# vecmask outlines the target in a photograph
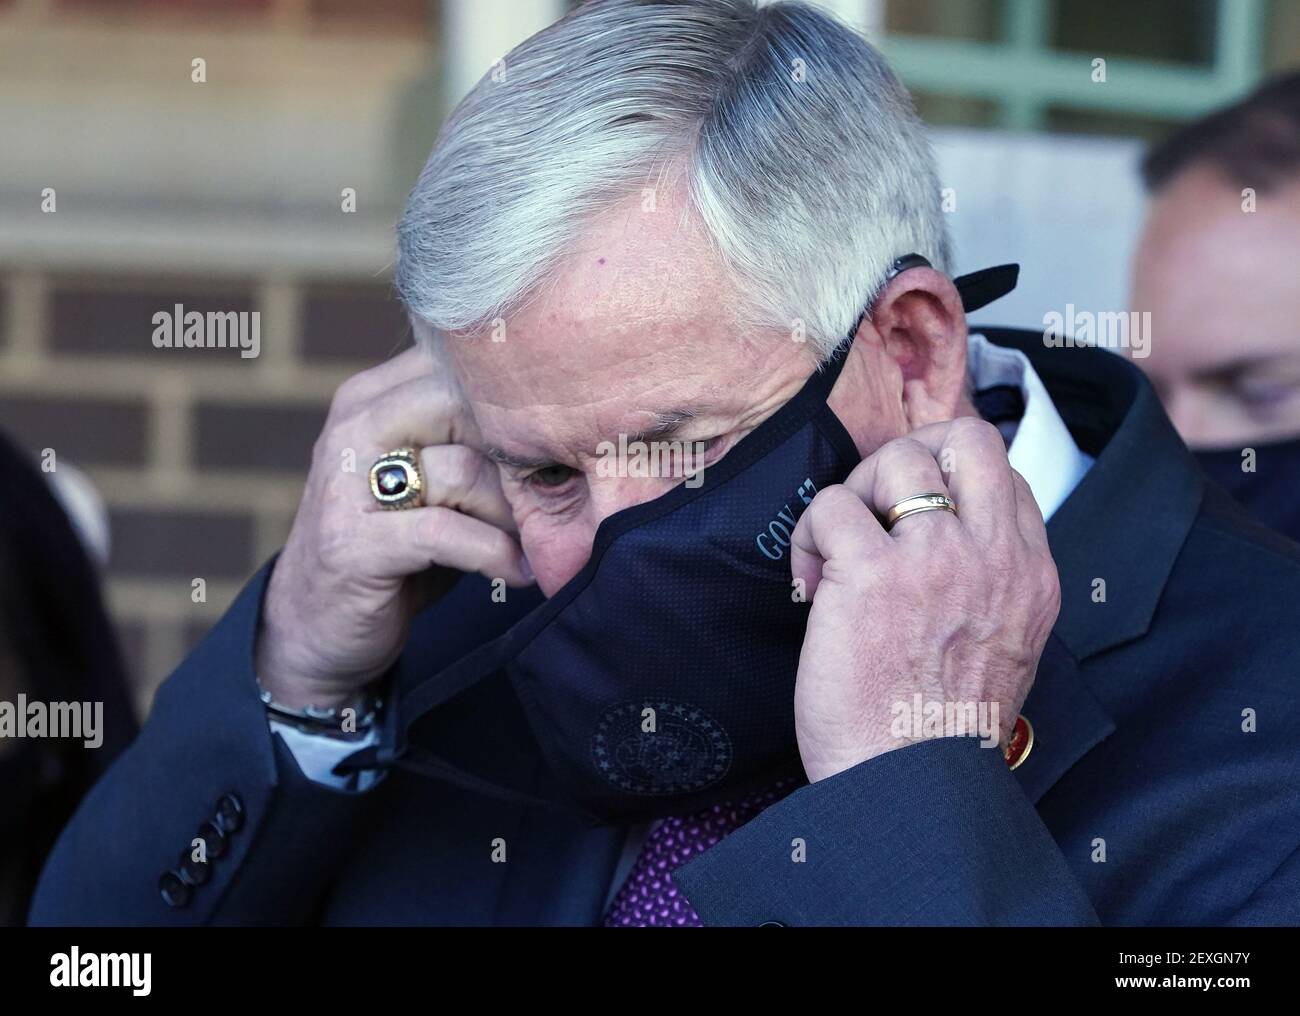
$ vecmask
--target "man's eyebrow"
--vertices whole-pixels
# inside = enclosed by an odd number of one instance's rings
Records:
[[[647,442],[673,436],[685,425],[695,419],[712,411],[714,407],[710,405],[698,405],[690,407],[678,408],[666,411],[649,411],[654,421],[643,429],[628,435],[628,442]]]
[[[493,446],[486,450],[487,457],[494,462],[507,467],[519,470],[538,469],[554,464],[553,459],[546,457],[532,457],[516,455],[497,447]]]
[[[626,435],[626,443],[647,442],[671,437],[687,423],[712,411],[714,406],[701,404],[696,406],[674,409],[666,411],[646,411],[652,418],[652,422],[641,430]],[[539,469],[556,464],[555,459],[547,456],[532,457],[514,454],[496,446],[486,448],[486,455],[491,461],[512,469],[521,470]],[[618,445],[617,435],[610,443]]]

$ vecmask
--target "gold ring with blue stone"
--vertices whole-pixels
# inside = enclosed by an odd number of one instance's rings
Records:
[[[424,482],[419,463],[418,450],[411,447],[403,447],[387,452],[373,464],[368,475],[372,495],[382,508],[389,510],[423,506]]]

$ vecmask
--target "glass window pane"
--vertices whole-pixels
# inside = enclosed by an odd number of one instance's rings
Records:
[[[1001,0],[887,0],[885,7],[886,34],[926,36],[973,41],[993,42],[1000,38]]]
[[[994,101],[976,97],[913,90],[912,94],[919,114],[926,123],[935,126],[992,127],[997,123],[998,104]]]
[[[1271,73],[1300,70],[1300,4],[1293,0],[1273,0],[1268,7],[1265,37],[1266,50],[1265,65],[1267,71]]]
[[[1211,64],[1214,58],[1217,0],[1143,0],[1139,4],[1129,0],[1051,0],[1051,44],[1053,48],[1106,56],[1115,56],[1195,64]]]

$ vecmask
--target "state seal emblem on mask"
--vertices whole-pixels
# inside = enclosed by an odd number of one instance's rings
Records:
[[[701,710],[687,703],[658,700],[644,700],[626,703],[608,710],[597,725],[592,740],[592,760],[598,772],[612,785],[627,793],[651,796],[680,794],[701,790],[721,780],[731,768],[732,747],[724,729]]]

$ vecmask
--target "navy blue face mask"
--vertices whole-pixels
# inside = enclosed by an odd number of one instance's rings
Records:
[[[1243,471],[1242,449],[1202,450],[1192,453],[1207,476],[1222,486],[1262,523],[1296,541],[1300,541],[1300,437],[1286,441],[1254,446],[1256,452],[1254,473]]]
[[[680,485],[662,496],[604,519],[596,534],[590,558],[578,576],[503,634],[405,695],[389,725],[391,743],[353,755],[339,771],[388,763],[491,796],[580,814],[595,822],[634,822],[696,810],[785,776],[801,777],[793,715],[794,684],[810,605],[792,583],[789,549],[796,522],[819,489],[843,481],[860,460],[854,441],[826,403],[847,356],[848,342],[790,401],[705,471],[699,486]],[[420,728],[440,703],[488,679],[508,682],[527,721],[549,790],[541,795],[459,767],[438,754]],[[969,311],[1014,286],[1017,266],[1003,266],[957,280]],[[895,263],[896,272],[926,262],[912,255]]]

